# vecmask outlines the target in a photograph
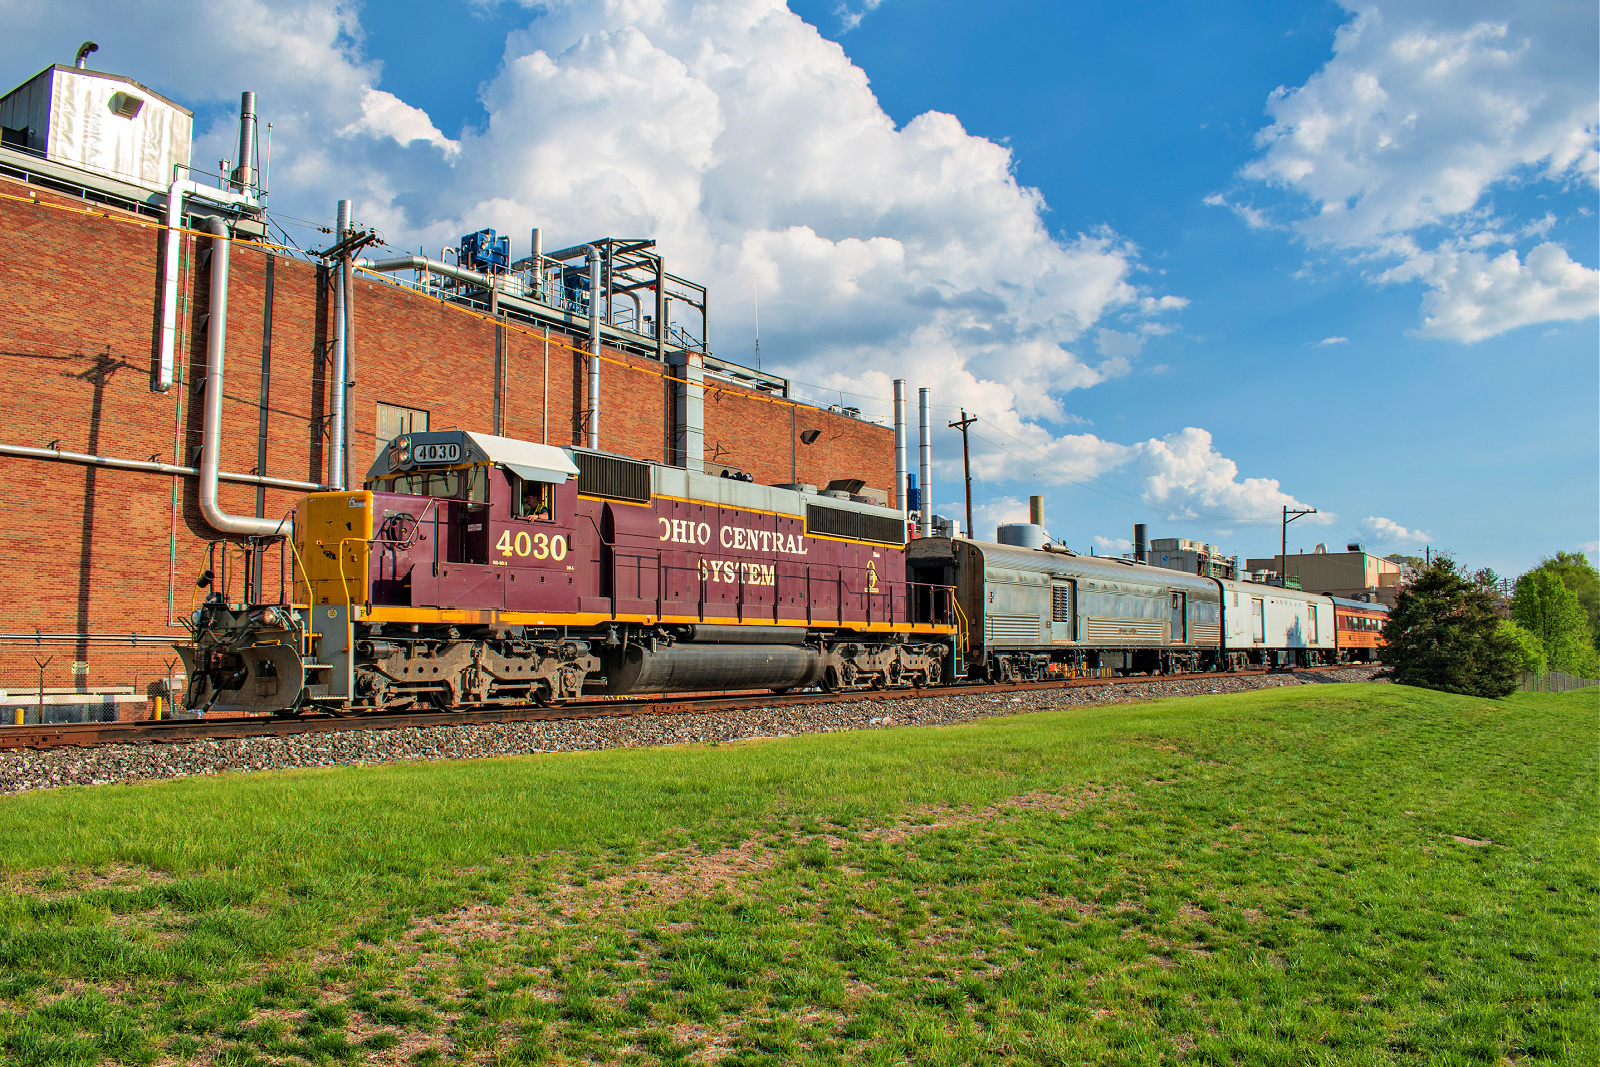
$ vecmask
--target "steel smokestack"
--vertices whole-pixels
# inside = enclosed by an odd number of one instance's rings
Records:
[[[246,90],[241,96],[238,144],[236,156],[237,164],[230,177],[235,187],[241,192],[250,189],[255,183],[257,152],[257,122],[255,106],[255,93]]]
[[[919,509],[918,537],[932,537],[931,451],[930,400],[930,392],[927,387],[919,388],[919,466],[920,470],[919,489]]]
[[[1136,562],[1147,562],[1146,524],[1135,524],[1134,528],[1133,549],[1133,557]]]
[[[1029,496],[1029,523],[1043,527],[1043,511],[1044,499],[1042,495]]]
[[[894,382],[894,430],[895,452],[895,498],[904,518],[908,511],[908,485],[905,396],[905,380],[897,378]]]

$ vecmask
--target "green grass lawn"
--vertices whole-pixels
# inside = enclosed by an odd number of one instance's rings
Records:
[[[1600,691],[1520,695],[1496,703],[1386,685],[1322,685],[1047,712],[971,725],[798,737],[749,743],[281,773],[62,790],[0,799],[0,1062],[11,1064],[680,1063],[1593,1063],[1600,1059],[1596,817]]]

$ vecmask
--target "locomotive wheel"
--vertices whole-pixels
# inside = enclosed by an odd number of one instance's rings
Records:
[[[841,682],[838,670],[833,666],[827,666],[821,685],[822,690],[829,693],[836,693],[840,691]]]
[[[532,693],[533,700],[536,705],[546,708],[559,707],[570,703],[570,699],[559,699],[554,696],[552,689],[547,682],[536,686]]]

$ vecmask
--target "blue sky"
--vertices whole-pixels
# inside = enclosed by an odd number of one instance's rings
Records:
[[[1024,513],[1029,493],[1045,494],[1050,531],[1076,548],[1119,551],[1137,521],[1157,536],[1196,536],[1246,556],[1275,552],[1284,502],[1322,509],[1290,527],[1291,549],[1359,540],[1382,552],[1443,548],[1513,575],[1558,549],[1595,551],[1600,522],[1600,382],[1597,378],[1596,15],[1594,4],[1376,3],[1106,5],[936,0],[748,0],[510,3],[218,0],[155,32],[150,14],[186,5],[86,3],[65,19],[38,0],[0,0],[13,34],[0,45],[0,63],[15,82],[95,36],[101,68],[127,73],[197,108],[203,159],[225,154],[238,90],[254,88],[275,128],[273,206],[289,220],[323,221],[343,195],[396,246],[434,248],[487,224],[523,243],[532,224],[561,242],[607,234],[656,236],[674,268],[713,285],[713,349],[736,360],[754,350],[753,293],[760,289],[763,359],[816,397],[881,412],[892,376],[932,388],[944,422],[963,404],[980,416],[974,447],[979,534]],[[959,516],[959,436],[940,430],[935,497],[941,511]]]

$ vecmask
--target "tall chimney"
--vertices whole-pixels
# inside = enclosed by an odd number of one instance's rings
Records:
[[[894,390],[895,491],[895,500],[905,519],[908,508],[907,490],[908,484],[905,396],[905,379],[896,379],[893,384]]]
[[[246,191],[256,184],[255,178],[257,154],[257,123],[255,107],[255,93],[248,91],[241,93],[238,146],[236,156],[237,164],[231,175],[232,182],[238,191]]]
[[[538,296],[542,290],[543,285],[542,262],[542,230],[538,226],[531,229],[531,256],[533,271],[533,281],[534,295]]]
[[[1029,497],[1029,522],[1034,525],[1043,526],[1043,496],[1036,495]]]
[[[919,456],[920,477],[919,486],[920,513],[918,525],[918,537],[932,537],[931,450],[930,403],[929,388],[919,388],[919,409],[920,423]]]
[[[1134,525],[1133,552],[1133,557],[1136,562],[1147,562],[1146,531],[1146,524],[1139,523]]]

